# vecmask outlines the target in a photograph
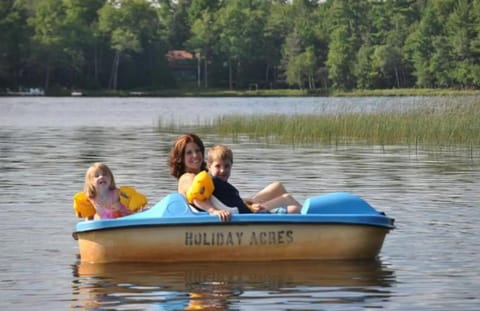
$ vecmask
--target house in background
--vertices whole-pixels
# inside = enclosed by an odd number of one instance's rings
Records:
[[[169,50],[166,55],[169,67],[177,82],[193,82],[197,81],[197,71],[198,66],[197,59],[195,53],[184,50]]]

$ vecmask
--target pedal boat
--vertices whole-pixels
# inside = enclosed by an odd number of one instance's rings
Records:
[[[73,237],[78,240],[80,261],[90,263],[143,262],[208,262],[304,260],[344,260],[373,259],[378,256],[387,233],[394,228],[394,219],[387,217],[383,212],[379,212],[358,196],[349,193],[339,192],[312,197],[305,200],[300,214],[233,214],[230,222],[223,222],[216,216],[201,212],[194,212],[180,193],[173,193],[168,195],[148,210],[120,218],[78,222]]]

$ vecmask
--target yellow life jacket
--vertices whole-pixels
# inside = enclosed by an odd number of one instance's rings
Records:
[[[123,186],[119,188],[119,199],[121,204],[126,207],[133,212],[135,212],[146,205],[148,202],[147,198],[142,194],[136,191],[133,187],[127,186]],[[95,207],[84,192],[79,192],[74,195],[73,200],[73,206],[76,216],[80,218],[88,218],[93,217],[96,213]]]
[[[209,199],[213,195],[214,187],[213,180],[210,174],[206,171],[202,171],[196,175],[189,189],[186,194],[188,203],[192,204],[194,199],[202,201]]]
[[[145,195],[142,194],[136,191],[135,188],[128,186],[121,186],[119,189],[119,195],[120,203],[124,206],[131,210],[132,212],[136,212],[137,211],[146,205],[147,205],[148,201]]]
[[[75,213],[75,215],[79,218],[88,218],[93,217],[96,213],[94,206],[85,193],[86,192],[79,192],[74,195],[73,200],[73,206]]]

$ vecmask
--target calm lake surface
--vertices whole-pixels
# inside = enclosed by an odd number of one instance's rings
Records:
[[[448,105],[450,99],[421,97],[381,98],[129,98],[20,98],[0,97],[0,280],[0,310],[353,310],[478,310],[480,306],[480,229],[480,151],[442,150],[431,152],[407,146],[322,145],[309,147],[269,145],[240,138],[235,140],[217,137],[215,133],[201,134],[206,146],[220,142],[230,145],[234,152],[235,164],[231,180],[246,197],[275,179],[280,180],[300,202],[311,196],[337,191],[347,191],[359,195],[379,210],[396,219],[397,228],[387,236],[379,258],[375,261],[344,262],[340,261],[242,263],[89,265],[79,263],[77,242],[70,236],[77,222],[72,209],[72,194],[82,190],[85,171],[92,162],[103,161],[112,167],[118,185],[132,185],[147,195],[151,205],[176,189],[176,180],[168,174],[167,154],[178,133],[159,132],[156,127],[159,122],[176,124],[186,131],[199,124],[204,124],[221,115],[271,113],[305,113],[316,114],[410,109],[423,105]]]

